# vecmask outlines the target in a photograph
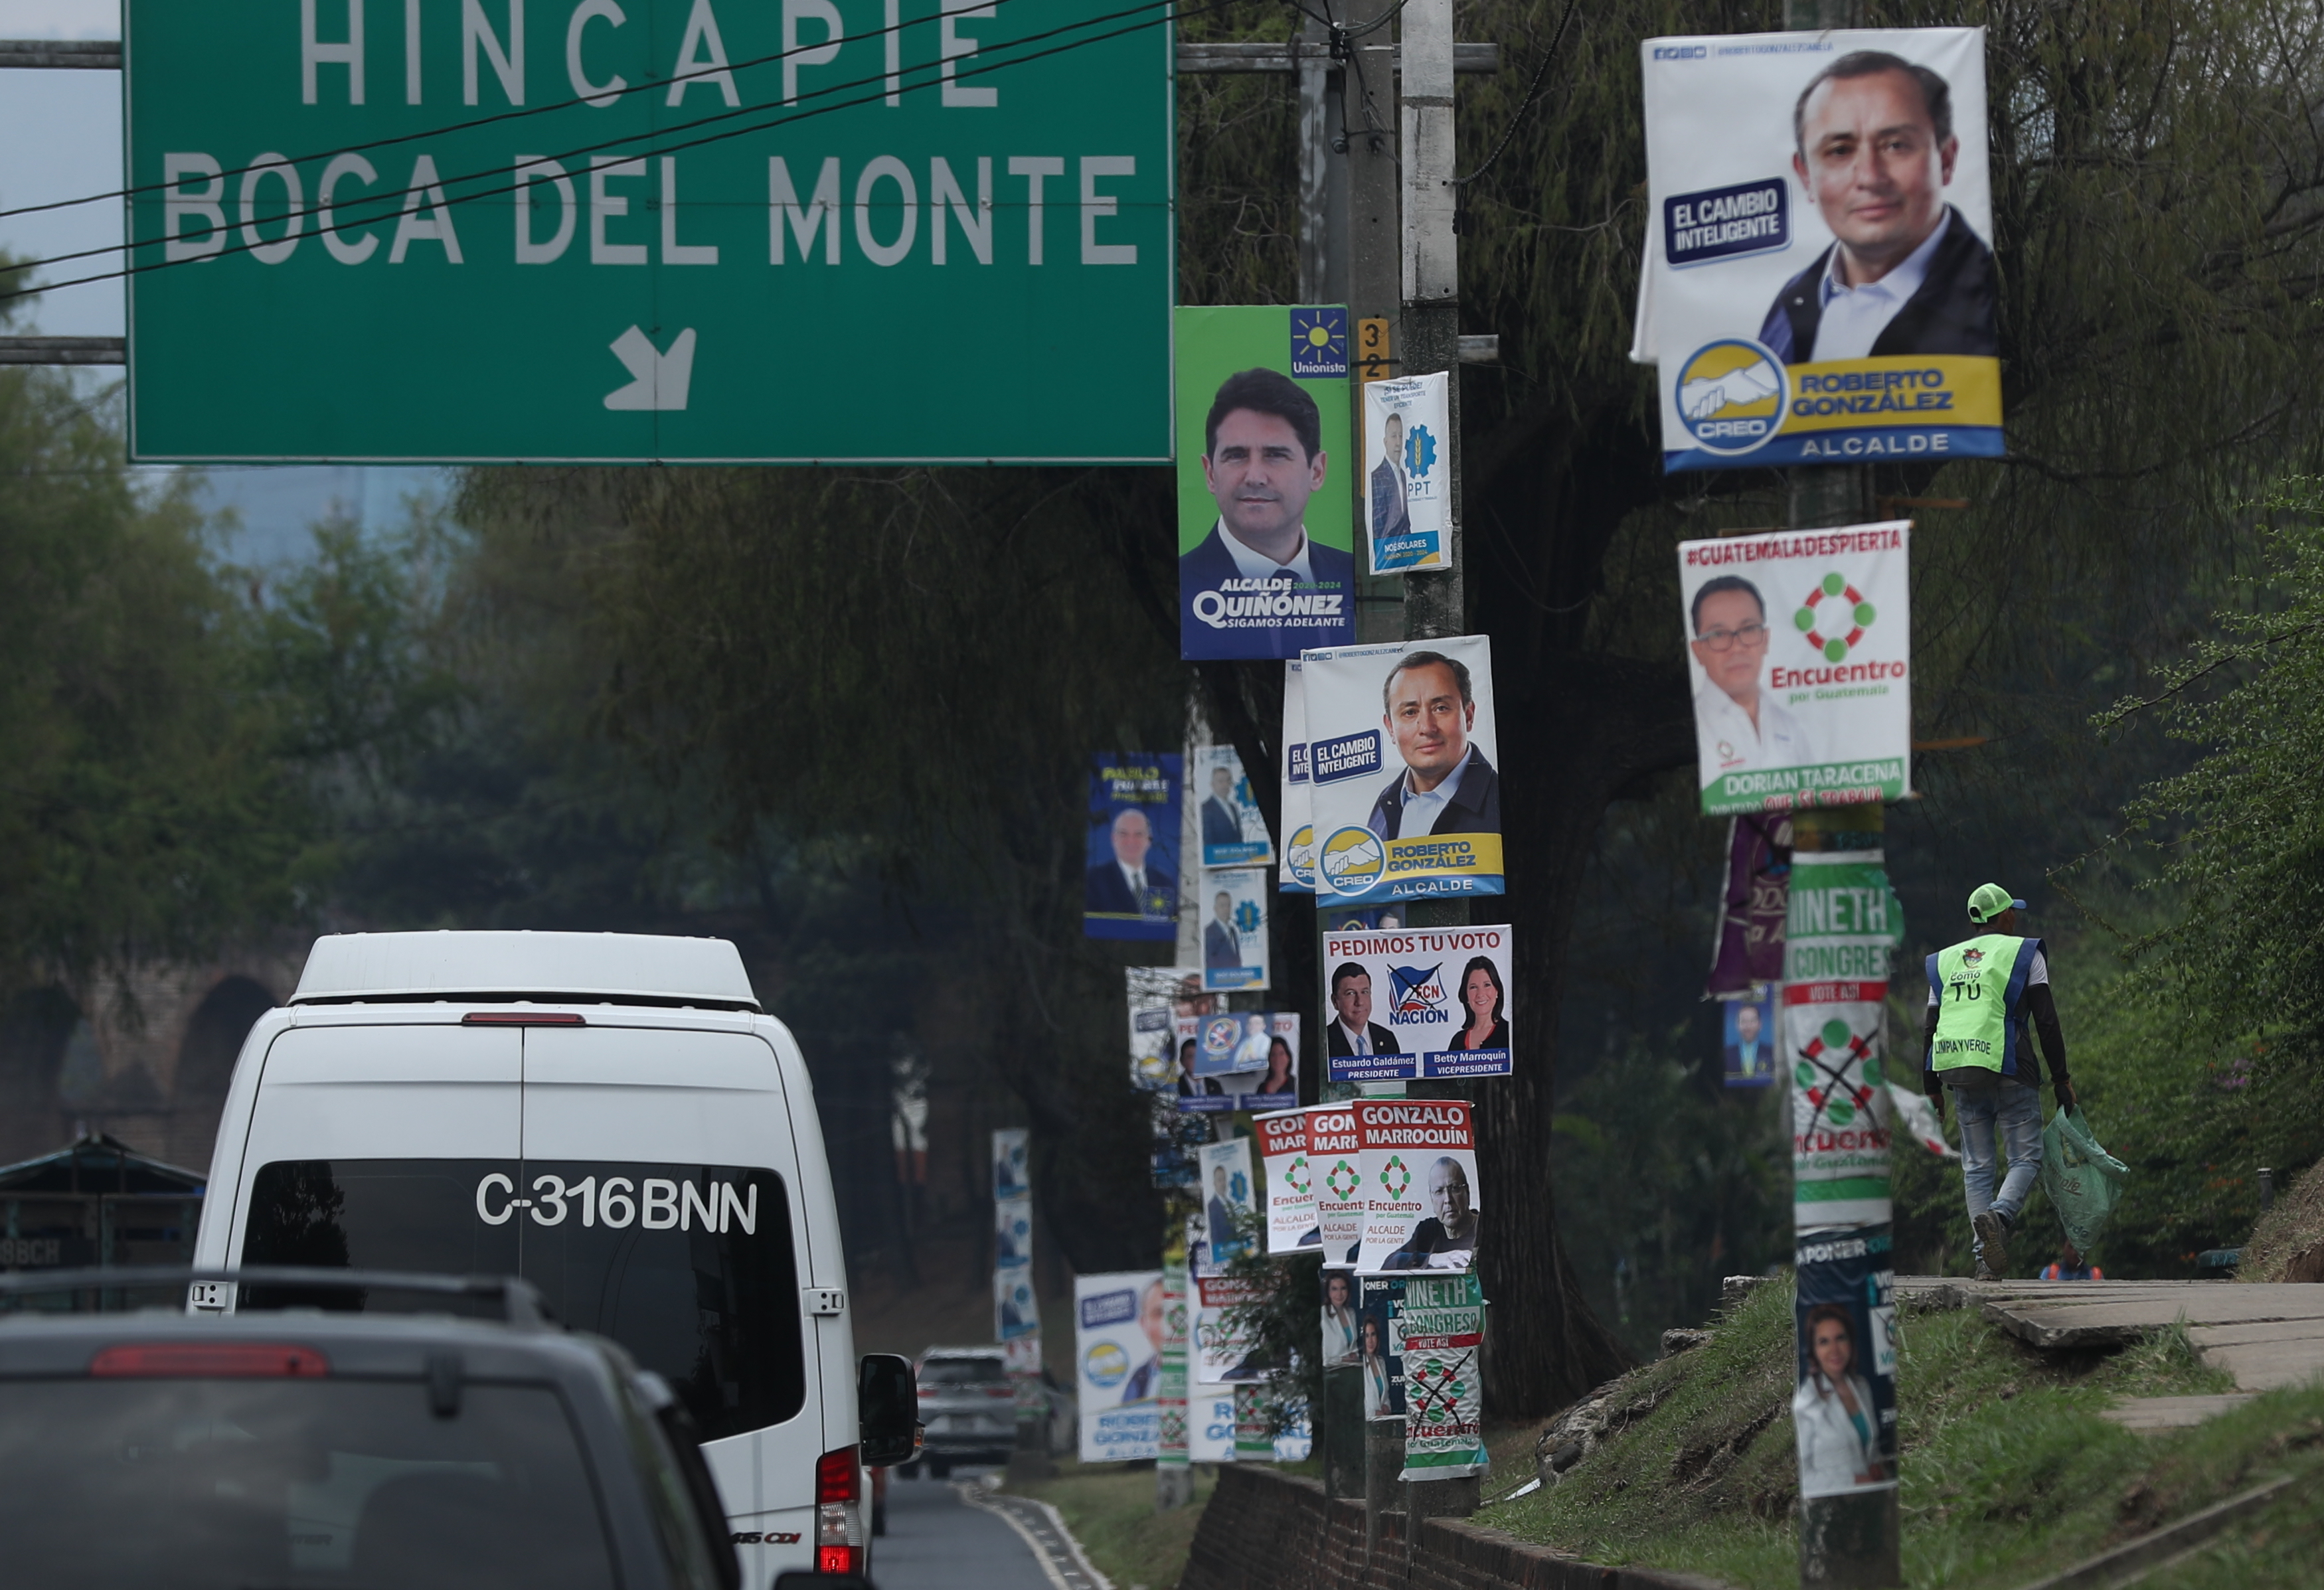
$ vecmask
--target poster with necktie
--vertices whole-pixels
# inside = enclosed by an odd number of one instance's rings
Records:
[[[1118,752],[1093,756],[1085,850],[1084,934],[1089,937],[1169,942],[1176,941],[1180,885],[1180,809],[1184,759],[1181,753]]]
[[[1452,568],[1448,372],[1368,382],[1364,387],[1365,513],[1370,573],[1376,575],[1441,571]]]

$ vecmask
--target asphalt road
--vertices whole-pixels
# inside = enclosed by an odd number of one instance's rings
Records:
[[[887,1502],[888,1533],[874,1541],[871,1576],[880,1590],[1052,1590],[1051,1583],[1026,1541],[1003,1518],[964,1503],[952,1482],[931,1479],[925,1471],[916,1479],[891,1477]]]

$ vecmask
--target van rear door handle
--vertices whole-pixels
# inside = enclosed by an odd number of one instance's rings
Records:
[[[845,1295],[843,1288],[805,1288],[803,1293],[807,1312],[813,1317],[835,1317],[845,1313]]]

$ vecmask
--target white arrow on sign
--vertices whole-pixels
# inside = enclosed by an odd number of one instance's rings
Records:
[[[696,334],[691,327],[680,331],[666,354],[659,351],[641,327],[633,325],[609,346],[634,379],[604,397],[604,407],[613,410],[675,411],[687,409]]]

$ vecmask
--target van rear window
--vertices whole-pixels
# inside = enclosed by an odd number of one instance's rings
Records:
[[[706,1441],[789,1420],[804,1406],[806,1379],[798,1279],[786,1190],[780,1178],[764,1169],[627,1163],[459,1160],[270,1162],[256,1172],[242,1264],[523,1275],[565,1325],[613,1337],[677,1390]],[[442,1298],[249,1287],[240,1307],[444,1311]]]

